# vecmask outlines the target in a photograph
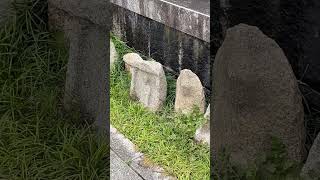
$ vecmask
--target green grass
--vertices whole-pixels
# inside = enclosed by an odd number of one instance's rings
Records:
[[[129,96],[130,82],[130,76],[125,72],[123,62],[121,58],[124,54],[135,51],[113,36],[112,39],[119,54],[119,59],[115,64],[114,68],[111,73],[110,101],[111,107],[110,112],[111,120],[111,124],[132,141],[137,146],[139,150],[145,154],[149,162],[159,165],[165,169],[167,173],[182,179],[191,179],[202,180],[209,179],[210,171],[209,149],[208,146],[196,144],[193,140],[196,128],[204,122],[203,114],[196,112],[189,116],[178,115],[173,112],[173,107],[175,95],[175,79],[169,75],[167,76],[168,86],[168,96],[165,106],[161,112],[154,113],[149,111],[137,102],[131,100]]]
[[[107,140],[96,133],[95,129],[88,124],[80,122],[78,111],[67,113],[62,110],[62,99],[66,68],[67,52],[56,40],[55,35],[47,31],[46,19],[42,19],[47,14],[45,1],[26,0],[21,3],[15,2],[12,7],[12,16],[0,30],[0,179],[84,179],[107,179],[109,169],[108,165],[109,151]]]

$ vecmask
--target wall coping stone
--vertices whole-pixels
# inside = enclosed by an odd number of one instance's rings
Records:
[[[200,39],[207,42],[210,42],[210,0],[146,0],[110,0],[110,2],[123,8],[131,11],[138,14],[146,17],[180,31]]]
[[[107,27],[111,27],[111,16],[109,0],[89,0],[91,1],[85,0],[67,0],[69,1],[63,0],[49,0],[50,5],[51,5],[57,8],[65,11],[68,13],[72,16],[80,17],[88,20],[98,25]]]

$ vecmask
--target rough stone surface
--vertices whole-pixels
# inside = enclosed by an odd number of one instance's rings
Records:
[[[210,122],[208,119],[205,124],[198,129],[196,131],[195,135],[195,139],[196,141],[201,143],[205,143],[209,145],[210,145]]]
[[[229,27],[231,27],[240,23],[244,23],[259,27],[266,35],[274,39],[283,50],[289,61],[297,78],[310,85],[314,89],[320,91],[320,63],[319,59],[320,53],[319,49],[320,41],[319,35],[320,21],[320,0],[303,0],[295,1],[273,0],[243,0],[239,1],[235,0],[220,0],[226,3],[220,3],[221,8],[217,5],[217,9],[212,11],[217,14],[213,18],[220,22],[223,27],[223,31]],[[222,4],[228,5],[222,8]],[[316,104],[320,104],[318,100]],[[213,35],[217,34],[215,31]]]
[[[195,139],[196,141],[201,143],[205,143],[209,145],[210,143],[210,104],[207,108],[206,112],[204,116],[207,120],[204,125],[203,125],[199,128],[196,130],[195,136]]]
[[[97,25],[103,26],[109,29],[111,27],[111,23],[110,14],[111,13],[110,4],[109,0],[93,0],[89,1],[81,0],[49,0],[48,2],[49,6],[53,6],[64,11],[72,16],[76,17],[80,17],[85,19]]]
[[[110,39],[110,67],[112,67],[114,63],[118,58],[118,55],[114,44]]]
[[[108,131],[109,121],[108,111],[109,103],[108,99],[109,75],[109,62],[107,61],[109,57],[109,41],[110,19],[110,5],[108,1],[101,0],[96,0],[88,2],[77,0],[48,0],[48,6],[49,26],[51,30],[63,31],[69,48],[69,58],[67,68],[65,90],[64,105],[67,110],[80,110],[83,119],[91,120],[99,127],[99,130]]]
[[[299,83],[301,92],[309,108],[305,108],[306,118],[306,128],[307,134],[314,134],[320,132],[320,130],[316,130],[315,123],[309,120],[308,116],[312,114],[316,114],[320,107],[320,97],[318,92],[320,91],[320,50],[319,52],[320,42],[319,34],[320,26],[320,0],[302,0],[296,1],[274,0],[220,0],[225,2],[220,4],[216,1],[211,1],[211,5],[214,3],[211,16],[212,20],[211,27],[211,31],[213,35],[211,46],[214,50],[216,46],[220,46],[223,39],[222,33],[228,28],[240,23],[244,23],[256,26],[268,36],[275,40],[283,50],[295,74],[296,78],[302,81],[303,85]],[[309,150],[315,138],[314,136],[308,136],[306,142],[306,148]],[[308,113],[310,109],[312,113]],[[223,7],[222,4],[227,6]]]
[[[185,69],[181,71],[179,76],[177,80],[176,91],[175,107],[175,111],[178,112],[185,114],[188,114],[192,112],[194,107],[198,107],[203,114],[204,110],[205,102],[205,97],[203,87],[197,75],[192,72],[191,70]]]
[[[256,27],[240,24],[228,30],[225,39],[216,56],[213,73],[214,100],[212,118],[213,127],[211,132],[213,147],[218,152],[223,148],[227,148],[231,154],[231,161],[238,164],[245,165],[252,163],[258,154],[266,152],[270,147],[270,136],[277,137],[286,145],[288,153],[290,159],[301,162],[305,155],[303,148],[304,144],[304,125],[302,100],[295,77],[286,57],[281,49],[276,42],[265,35]]]
[[[128,59],[136,59],[141,60],[141,58],[138,54],[134,53],[129,53],[125,55],[124,54],[123,60]],[[130,74],[131,74],[131,69],[129,64],[124,61],[125,66],[125,70]]]
[[[165,74],[162,66],[160,63],[153,61],[146,61],[141,58],[138,54],[134,53],[131,53],[124,55],[123,59],[130,68],[132,79],[131,78],[130,96],[135,99],[136,99],[140,102],[146,107],[153,111],[157,111],[161,109],[164,102],[166,98],[167,92],[167,84]]]
[[[320,177],[320,133],[319,133],[312,146],[309,152],[309,154],[307,160],[302,169],[301,176],[305,178],[307,180],[318,180]]]
[[[109,56],[109,42],[105,40],[110,38],[106,29],[91,23],[89,21],[78,18],[71,18],[71,20],[68,24],[68,28],[67,35],[70,42],[69,53],[69,57],[66,76],[65,93],[64,101],[66,109],[71,109],[79,107],[83,117],[87,119],[91,119],[101,127],[106,128],[108,119],[108,109],[107,111],[108,103],[108,78],[109,70],[108,63],[106,60]]]

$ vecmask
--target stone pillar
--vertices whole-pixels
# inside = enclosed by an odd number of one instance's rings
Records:
[[[83,1],[81,0],[49,0],[49,21],[51,30],[63,31],[69,47],[69,60],[67,65],[67,69],[64,100],[65,110],[72,111],[73,109],[80,110],[81,119],[93,121],[97,126],[107,131],[109,130],[109,92],[108,94],[109,86],[109,32],[111,25],[111,11],[109,2],[104,0]]]
[[[103,126],[107,123],[108,114],[108,83],[109,65],[108,60],[109,56],[109,38],[108,31],[104,28],[84,19],[77,18],[73,18],[71,23],[67,26],[70,26],[68,37],[70,43],[68,67],[66,76],[65,95],[64,103],[67,110],[71,110],[74,105],[78,105],[83,118],[89,119],[93,118],[96,123]]]

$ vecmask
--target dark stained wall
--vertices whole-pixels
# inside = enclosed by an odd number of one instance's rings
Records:
[[[148,56],[159,62],[169,71],[177,76],[178,76],[181,69],[189,69],[198,75],[206,91],[206,95],[210,96],[211,83],[210,76],[210,44],[207,42],[182,32],[158,22],[140,15],[116,5],[113,5],[113,23],[112,32],[119,37],[129,45],[146,56]]]

